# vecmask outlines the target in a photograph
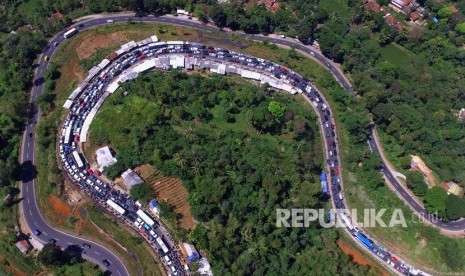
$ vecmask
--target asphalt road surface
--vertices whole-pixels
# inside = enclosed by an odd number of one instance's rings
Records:
[[[455,221],[444,222],[434,215],[427,212],[423,207],[419,205],[411,195],[405,190],[406,188],[400,183],[386,164],[385,160],[382,159],[383,165],[383,173],[392,185],[397,192],[397,193],[410,207],[413,211],[422,217],[424,221],[428,221],[435,226],[445,230],[452,231],[465,231],[465,220],[462,219]],[[381,157],[380,150],[377,144],[374,140],[373,136],[374,134],[372,129],[372,133],[368,142],[370,146],[374,153]]]
[[[102,268],[106,269],[114,275],[123,276],[130,275],[123,263],[114,253],[100,245],[82,238],[67,234],[54,228],[47,223],[41,215],[37,204],[35,186],[36,182],[35,175],[35,130],[39,114],[37,110],[37,99],[43,90],[43,83],[32,88],[30,117],[23,138],[21,161],[23,165],[22,172],[21,195],[23,199],[21,202],[24,219],[31,232],[37,229],[42,233],[35,237],[44,243],[48,243],[50,239],[56,239],[56,244],[64,249],[70,247],[81,251],[83,257],[95,263],[99,264]],[[42,55],[38,64],[35,79],[41,78],[48,65],[48,62],[44,60],[45,55]],[[54,38],[50,41],[51,46],[55,41],[63,39],[61,35]],[[109,261],[111,265],[107,268],[102,264],[105,259]],[[83,242],[92,246],[88,249],[81,248]],[[50,56],[54,53],[55,49],[53,46],[46,55]]]

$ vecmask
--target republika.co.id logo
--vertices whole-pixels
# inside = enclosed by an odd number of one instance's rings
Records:
[[[357,227],[407,227],[406,219],[401,209],[394,209],[390,215],[386,214],[387,209],[364,209],[362,218],[359,222],[357,214],[359,212],[355,209],[350,210],[346,209],[332,209],[328,211],[324,209],[301,209],[276,209],[276,227],[309,227],[311,222],[318,222],[322,228],[339,227],[346,227],[350,228]]]

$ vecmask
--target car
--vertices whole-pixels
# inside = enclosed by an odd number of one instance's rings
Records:
[[[28,138],[32,138],[32,132],[29,132],[28,136],[30,137]]]
[[[83,243],[81,247],[86,249],[90,249],[91,245],[87,243]]]
[[[52,239],[49,240],[49,243],[54,244],[58,241],[57,240],[52,238]]]
[[[44,61],[48,61],[49,57],[47,56],[45,56],[44,59]]]
[[[188,19],[192,19],[191,15],[190,17],[189,15]]]
[[[59,44],[59,42],[54,42],[53,46],[54,44],[54,47],[57,47]]]
[[[37,229],[34,229],[33,232],[34,235],[38,236],[42,233]]]
[[[108,267],[112,264],[106,259],[105,259],[101,262],[107,267]]]
[[[114,23],[114,20],[113,19],[109,19],[108,18],[107,23]]]
[[[33,81],[34,86],[38,86],[44,83],[45,80],[44,77],[40,77],[36,79],[35,78],[34,83]]]

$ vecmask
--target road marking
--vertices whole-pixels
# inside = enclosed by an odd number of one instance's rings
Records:
[[[32,217],[32,212],[29,208],[29,213]]]
[[[72,245],[74,243],[68,242],[67,243],[67,244]]]
[[[97,255],[100,255],[100,253],[96,251],[93,252]]]
[[[47,236],[49,235],[45,232],[42,233],[46,236]]]
[[[122,275],[119,270],[117,271],[118,275],[122,276],[120,275]]]
[[[26,153],[26,157],[28,160],[29,156],[28,152],[26,152]]]
[[[30,200],[31,199],[27,198],[27,203],[30,204]]]
[[[28,186],[26,186],[26,192],[28,192]]]

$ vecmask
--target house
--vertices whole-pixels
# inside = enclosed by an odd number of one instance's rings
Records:
[[[199,271],[200,275],[206,275],[211,276],[213,275],[210,264],[206,258],[203,258],[199,260],[199,268],[198,273]]]
[[[150,210],[158,217],[160,213],[160,208],[158,202],[154,199],[153,199],[149,202]]]
[[[272,12],[276,12],[279,8],[280,7],[279,2],[274,2],[270,8],[270,9]]]
[[[268,8],[271,8],[272,6],[275,2],[275,0],[261,0],[261,4],[262,4]]]
[[[16,31],[22,30],[26,31],[30,31],[32,30],[32,26],[28,24],[29,25],[25,25],[18,27]]]
[[[459,11],[459,9],[455,6],[454,5],[449,7],[452,14],[460,12]]]
[[[57,13],[52,14],[50,18],[51,19],[57,20],[59,21],[63,19],[63,14],[59,12],[55,12]]]
[[[21,240],[15,243],[16,247],[20,250],[21,253],[26,254],[31,247],[29,243],[25,240]]]
[[[398,30],[402,30],[402,26],[392,15],[388,13],[384,17],[388,24],[392,26],[397,28]]]
[[[447,182],[441,182],[440,187],[447,191],[449,195],[450,194],[453,194],[460,197],[463,197],[464,193],[463,188],[462,188],[457,184],[454,182],[451,181]]]
[[[392,0],[391,3],[394,6],[400,9],[402,9],[410,4],[411,0]]]
[[[381,12],[381,8],[380,6],[377,2],[373,1],[366,1],[365,3],[366,5],[372,12],[377,13]]]
[[[465,119],[465,108],[461,108],[459,112],[459,118],[461,119]]]
[[[128,170],[124,172],[121,176],[123,179],[124,184],[127,188],[131,189],[134,186],[143,182],[139,175],[136,174],[133,170],[129,169]]]
[[[412,12],[411,14],[410,12],[410,21],[413,22],[414,22],[420,19],[420,14],[416,12]]]
[[[182,243],[182,245],[180,248],[182,253],[185,257],[187,259],[188,263],[199,260],[200,259],[200,255],[194,246],[194,245],[187,243]]]
[[[108,146],[106,146],[96,150],[96,158],[98,165],[100,171],[103,171],[104,167],[110,166],[116,163],[117,161],[118,160],[114,157],[113,156]]]

